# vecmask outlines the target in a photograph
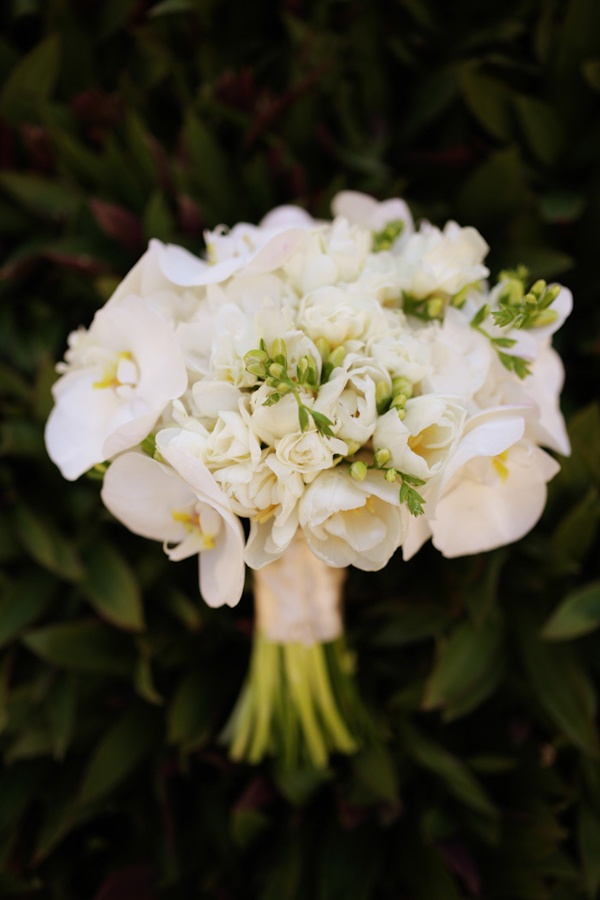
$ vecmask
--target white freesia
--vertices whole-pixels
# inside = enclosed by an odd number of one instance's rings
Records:
[[[48,453],[67,479],[74,480],[94,465],[136,445],[151,431],[167,404],[186,390],[188,379],[181,352],[171,328],[145,301],[136,296],[128,296],[118,302],[112,303],[97,313],[88,331],[75,332],[69,337],[70,348],[65,357],[68,363],[60,368],[64,375],[53,385],[54,406],[47,423],[45,436]]]
[[[388,449],[391,454],[390,463],[400,471],[427,481],[436,476],[440,476],[461,439],[467,412],[456,396],[428,394],[407,400],[404,420],[399,419],[397,412],[394,408],[378,419],[373,438],[375,449]]]
[[[324,286],[315,289],[303,297],[298,310],[297,319],[298,325],[313,341],[323,337],[333,349],[349,340],[366,340],[371,333],[381,333],[385,328],[386,320],[380,303],[367,295],[361,295],[344,288],[333,286]]]

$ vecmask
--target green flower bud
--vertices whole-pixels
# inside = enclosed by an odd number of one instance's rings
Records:
[[[402,394],[408,399],[412,397],[413,393],[413,385],[406,377],[398,376],[392,380],[392,397],[396,397],[401,394]]]
[[[346,354],[345,348],[340,345],[330,354],[328,361],[328,365],[332,365],[332,369],[333,368],[340,366],[344,359]]]
[[[518,305],[522,302],[524,293],[522,281],[516,278],[511,278],[503,285],[503,289],[500,301],[512,306]]]
[[[390,390],[388,384],[384,381],[379,381],[376,386],[376,405],[378,414],[381,415],[387,411],[389,405],[390,395]]]
[[[287,355],[286,346],[284,340],[280,338],[276,338],[273,343],[271,353],[273,359],[285,367],[287,364]]]
[[[285,374],[285,367],[280,363],[274,362],[269,364],[268,370],[269,374],[272,378],[279,379]]]
[[[557,297],[561,289],[561,285],[555,285],[552,287],[547,289],[544,294],[541,301],[540,306],[543,310],[544,309],[551,305]]]
[[[383,467],[388,462],[391,457],[391,453],[389,449],[381,448],[375,452],[374,457],[374,465],[379,468]]]
[[[399,410],[402,409],[403,411],[407,400],[406,395],[400,394],[392,400],[391,405],[390,403],[390,408]]]
[[[405,419],[406,413],[405,409],[402,407],[398,407],[400,408],[397,408],[398,417],[401,421]]]
[[[427,302],[426,307],[426,311],[429,318],[433,319],[439,317],[443,310],[444,305],[444,301],[442,297],[436,296],[438,297],[433,297]]]
[[[545,291],[547,286],[545,281],[542,279],[540,279],[534,283],[529,292],[534,295],[538,300],[541,298]]]
[[[367,467],[364,462],[359,460],[354,462],[350,467],[349,471],[351,476],[355,480],[360,481],[364,481],[367,475]]]
[[[352,456],[360,449],[361,445],[358,441],[346,440],[345,441],[347,448],[346,456]]]
[[[246,363],[246,367],[247,371],[259,378],[264,378],[266,375],[266,370],[264,365],[258,361],[254,361],[252,362]]]
[[[554,310],[550,309],[545,309],[533,314],[529,319],[527,325],[528,328],[536,327],[540,327],[554,323],[558,317],[558,313]]]
[[[323,364],[325,364],[329,358],[331,352],[331,348],[329,344],[325,338],[320,337],[316,339],[315,344],[320,355],[322,360]]]
[[[385,471],[385,480],[390,483],[393,483],[397,481],[399,473],[395,468],[391,468]]]

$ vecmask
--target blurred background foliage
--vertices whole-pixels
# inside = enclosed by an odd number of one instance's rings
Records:
[[[45,900],[186,900],[194,898],[281,900],[573,900],[597,897],[600,883],[600,746],[596,715],[600,649],[600,588],[597,539],[600,514],[600,275],[600,5],[594,0],[455,0],[254,0],[6,0],[0,6],[0,405],[0,753],[0,897]],[[574,290],[575,311],[556,341],[568,370],[564,402],[574,451],[551,486],[547,513],[533,533],[516,545],[482,556],[447,562],[427,547],[407,565],[398,558],[376,575],[352,571],[347,587],[347,626],[362,694],[379,723],[383,740],[352,758],[335,758],[326,776],[232,765],[217,738],[244,678],[251,638],[252,604],[248,593],[235,611],[210,611],[199,600],[194,562],[171,566],[159,548],[116,525],[99,502],[98,483],[86,478],[68,485],[44,455],[43,426],[51,405],[49,389],[69,331],[90,319],[153,236],[201,251],[203,227],[259,218],[277,203],[294,202],[326,217],[331,196],[344,187],[408,199],[416,216],[476,225],[491,245],[491,269],[525,262],[534,277],[562,280]]]

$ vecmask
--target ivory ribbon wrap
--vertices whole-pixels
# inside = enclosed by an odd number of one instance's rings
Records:
[[[302,643],[308,646],[337,639],[343,632],[341,607],[342,589],[346,574],[345,568],[332,568],[312,554],[300,529],[291,543],[279,559],[254,572],[254,592],[258,627],[269,640],[275,643]]]

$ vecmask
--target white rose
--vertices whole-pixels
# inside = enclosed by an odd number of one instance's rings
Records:
[[[325,286],[316,289],[305,296],[300,304],[297,316],[297,324],[311,339],[324,338],[333,349],[351,339],[365,341],[372,331],[382,331],[385,327],[385,320],[381,306],[378,301],[367,296],[358,294],[343,287]]]
[[[345,442],[336,438],[324,436],[313,430],[292,434],[286,434],[276,443],[276,456],[282,464],[303,475],[306,482],[318,472],[334,466],[334,456],[344,456],[347,452],[347,446]]]
[[[428,222],[423,223],[419,231],[411,236],[398,259],[397,277],[403,290],[415,298],[424,298],[437,290],[451,295],[456,293],[464,287],[489,275],[489,271],[482,262],[490,248],[476,229],[471,227],[462,228],[456,223],[451,221],[446,224],[443,232]]]

